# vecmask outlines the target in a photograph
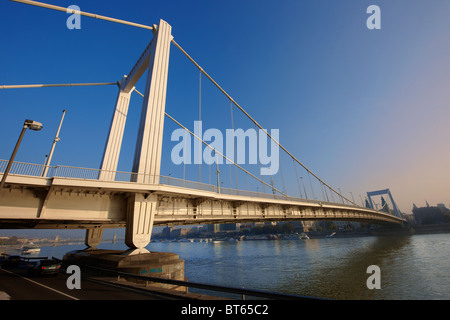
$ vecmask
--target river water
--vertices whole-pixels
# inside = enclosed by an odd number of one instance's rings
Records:
[[[425,235],[339,238],[325,238],[302,240],[246,241],[210,243],[200,242],[174,242],[152,243],[146,248],[151,251],[174,252],[185,260],[185,276],[190,281],[279,292],[334,299],[450,299],[450,258],[448,252],[450,245],[450,234],[429,234]],[[65,252],[84,248],[84,244],[68,246],[42,247],[39,256],[49,256],[62,257]],[[366,283],[370,275],[366,269],[371,265],[377,265],[380,269],[381,289],[368,289]],[[98,249],[126,249],[124,244],[102,243]]]

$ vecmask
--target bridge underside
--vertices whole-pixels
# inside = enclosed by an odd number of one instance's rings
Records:
[[[153,214],[144,210],[144,215],[152,214],[151,220],[144,216],[140,218],[154,225],[182,225],[253,222],[263,221],[340,220],[386,224],[401,224],[404,220],[392,215],[361,207],[288,198],[278,199],[271,197],[256,197],[226,194],[167,185],[153,185],[124,182],[112,182],[77,179],[10,176],[6,188],[0,191],[0,228],[5,229],[30,228],[67,229],[123,228],[129,223],[130,199],[134,202],[139,195],[141,205],[147,201],[154,206]],[[139,221],[135,225],[141,225]]]

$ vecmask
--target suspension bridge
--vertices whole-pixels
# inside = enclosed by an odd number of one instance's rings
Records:
[[[0,170],[2,181],[0,192],[0,228],[77,228],[86,229],[86,245],[95,248],[100,241],[104,228],[126,228],[126,245],[141,250],[149,243],[153,225],[180,225],[269,221],[343,220],[399,225],[405,222],[400,213],[379,211],[359,205],[333,188],[311,171],[279,142],[273,130],[269,132],[234,99],[177,43],[172,35],[172,27],[161,19],[157,25],[148,26],[80,11],[72,11],[77,14],[151,30],[154,36],[127,75],[118,81],[95,83],[45,84],[19,85],[1,85],[0,90],[71,86],[115,85],[119,88],[100,168],[86,168],[51,164],[51,160],[63,119],[64,113],[50,153],[44,164],[35,164],[11,160],[0,160]],[[294,197],[286,191],[281,166],[282,187],[275,186],[273,175],[261,175],[261,163],[256,163],[257,170],[253,170],[237,161],[236,151],[230,154],[212,143],[208,143],[196,130],[192,130],[166,111],[166,99],[170,50],[179,50],[199,72],[199,110],[201,110],[201,98],[202,78],[214,85],[229,101],[231,113],[231,126],[234,131],[233,117],[238,113],[250,121],[257,132],[256,143],[266,139],[292,161],[295,171],[288,176],[295,178],[298,188]],[[180,146],[183,151],[182,159],[186,160],[186,150],[181,146],[191,138],[198,144],[194,152],[203,152],[201,146],[210,151],[210,162],[203,165],[217,174],[217,183],[202,181],[200,163],[198,181],[187,180],[185,176],[185,161],[182,178],[161,175],[162,142],[165,118],[179,126],[183,133]],[[132,170],[125,172],[117,170],[129,105],[132,93],[137,93],[143,101]],[[224,162],[231,176],[231,167],[235,168],[236,180],[225,187],[219,178],[220,170],[218,166],[225,167]],[[33,1],[13,0],[18,2],[66,12],[70,9]],[[145,73],[147,77],[144,93],[139,92],[134,86]],[[32,128],[25,122],[23,132]],[[23,133],[15,147],[19,147]]]

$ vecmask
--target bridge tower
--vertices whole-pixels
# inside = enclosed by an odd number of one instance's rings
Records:
[[[383,195],[388,195],[392,203],[394,211],[397,217],[401,218],[400,210],[398,208],[395,202],[389,189],[385,189],[381,190],[368,192],[367,193],[369,204],[372,209],[374,209],[374,205],[372,200],[372,196]]]
[[[119,90],[107,140],[104,151],[99,180],[113,180],[117,169],[120,152],[131,94],[134,89],[134,86],[148,68],[147,78],[134,157],[132,182],[148,184],[159,184],[165,108],[170,46],[172,40],[171,27],[167,22],[161,19],[159,25],[153,25],[153,38],[129,73],[118,83]],[[142,193],[130,196],[128,200],[126,219],[126,245],[132,248],[142,250],[150,241],[157,201],[156,196]],[[86,229],[86,245],[94,247],[98,244],[103,232],[97,229]]]

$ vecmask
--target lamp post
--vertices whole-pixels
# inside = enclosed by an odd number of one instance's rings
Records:
[[[222,193],[221,192],[219,181],[220,181],[219,174],[220,174],[218,161],[218,157],[216,152],[214,148],[214,151],[216,159],[216,167],[217,181],[217,185],[218,193]]]
[[[42,175],[44,177],[46,177],[50,164],[53,154],[55,148],[56,142],[60,141],[59,134],[66,111],[67,110],[63,110],[63,114],[55,137],[49,154],[47,159],[45,163],[45,168]]]
[[[2,179],[0,183],[0,189],[2,189],[5,183],[6,179],[7,176],[10,170],[17,152],[24,135],[27,128],[34,131],[38,131],[42,129],[43,127],[44,126],[40,123],[32,120],[25,120],[21,133],[14,149],[10,159],[3,175]]]

